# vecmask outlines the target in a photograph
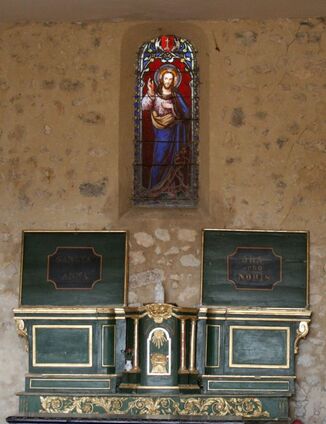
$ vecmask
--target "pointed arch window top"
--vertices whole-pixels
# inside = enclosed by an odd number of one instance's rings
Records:
[[[135,122],[134,200],[135,205],[143,206],[174,207],[195,207],[198,199],[198,88],[198,69],[193,45],[188,40],[172,35],[163,35],[142,45],[139,51],[136,71]]]

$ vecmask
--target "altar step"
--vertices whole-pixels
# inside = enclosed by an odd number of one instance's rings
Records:
[[[197,394],[201,392],[201,387],[197,384],[180,384],[176,386],[143,386],[138,384],[126,383],[121,383],[119,386],[120,393],[157,393],[162,394],[166,393],[171,394]]]

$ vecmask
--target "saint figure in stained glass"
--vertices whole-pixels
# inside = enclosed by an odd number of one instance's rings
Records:
[[[196,93],[197,89],[197,70],[192,46],[188,41],[174,36],[162,36],[142,46],[139,54],[137,74],[137,92],[135,106],[135,135],[136,139],[134,197],[135,204],[149,206],[195,206],[197,201],[198,179],[197,149],[198,137],[198,106]]]

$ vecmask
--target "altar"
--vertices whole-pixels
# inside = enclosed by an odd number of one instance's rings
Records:
[[[309,241],[307,232],[230,231],[229,230],[203,230],[201,298],[201,305],[182,307],[162,302],[135,306],[127,306],[127,233],[123,231],[107,232],[24,232],[23,244],[21,304],[14,312],[19,335],[25,337],[29,358],[29,370],[25,377],[25,390],[19,394],[19,415],[7,419],[8,423],[72,423],[179,422],[199,423],[203,421],[230,422],[288,422],[290,397],[295,393],[295,357],[299,352],[299,343],[308,333],[310,320],[308,276],[309,270],[308,251]]]

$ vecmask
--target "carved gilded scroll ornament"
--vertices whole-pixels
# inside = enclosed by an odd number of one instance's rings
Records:
[[[18,334],[20,337],[24,338],[25,344],[25,349],[27,353],[29,349],[29,343],[27,329],[26,329],[24,320],[20,319],[16,319],[16,326]]]
[[[297,354],[299,353],[299,341],[307,336],[309,332],[309,326],[307,321],[301,321],[299,325],[299,327],[296,332],[297,335],[294,342],[294,353]]]
[[[146,310],[147,313],[150,318],[154,320],[155,323],[161,323],[165,320],[170,318],[172,315],[172,305],[166,304],[162,304],[156,303],[158,304],[150,304],[145,306]]]
[[[41,396],[40,399],[42,408],[39,412],[56,413],[82,413],[105,412],[109,414],[152,415],[157,415],[210,416],[221,417],[229,415],[246,418],[269,417],[269,412],[264,410],[262,403],[258,398],[230,398],[214,397],[206,399],[194,397],[175,399],[167,397],[155,398],[145,397],[71,397]]]

